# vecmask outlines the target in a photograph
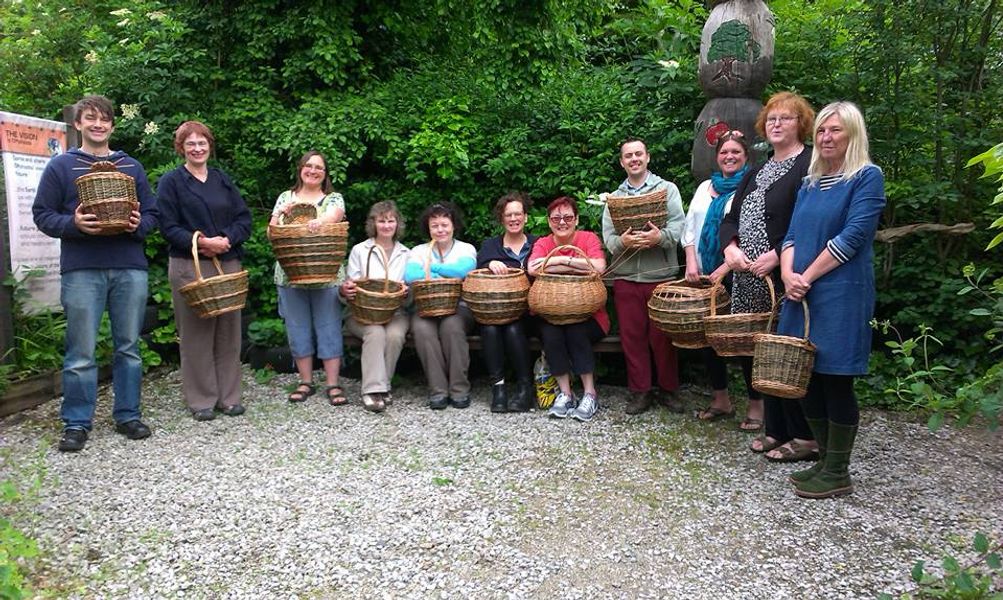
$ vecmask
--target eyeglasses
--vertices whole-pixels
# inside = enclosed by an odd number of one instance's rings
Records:
[[[798,120],[797,116],[782,115],[784,116],[774,116],[768,117],[765,121],[766,125],[771,125],[779,123],[789,123]]]
[[[201,148],[205,148],[209,147],[209,142],[205,140],[198,141],[188,141],[184,143],[184,147],[188,149]]]
[[[525,213],[523,212],[510,212],[502,215],[503,219],[511,219],[521,217],[525,215]]]
[[[575,221],[576,215],[572,214],[567,214],[563,215],[552,215],[548,218],[550,222],[555,224],[566,223],[571,223]]]
[[[323,172],[327,169],[323,166],[311,164],[308,163],[303,166],[303,169],[308,170]]]

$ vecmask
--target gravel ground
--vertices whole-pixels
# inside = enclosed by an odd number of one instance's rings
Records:
[[[1003,436],[977,428],[931,432],[896,415],[866,412],[852,467],[858,490],[839,500],[798,500],[785,479],[792,467],[768,463],[745,450],[749,438],[731,422],[705,424],[658,409],[635,418],[624,415],[625,388],[599,387],[604,409],[591,424],[546,419],[541,413],[494,415],[488,412],[487,386],[476,384],[472,409],[428,411],[421,386],[399,388],[396,402],[384,415],[367,414],[357,401],[358,381],[345,380],[353,405],[334,409],[315,397],[303,405],[288,405],[280,388],[294,380],[284,375],[265,386],[245,377],[246,416],[197,424],[181,406],[178,374],[169,371],[147,380],[143,407],[154,437],[133,443],[111,431],[108,389],[103,390],[96,427],[84,452],[77,455],[58,454],[58,401],[0,422],[0,476],[26,484],[35,473],[44,475],[40,489],[16,504],[15,524],[39,542],[41,554],[31,566],[36,591],[67,598],[824,598],[874,598],[879,591],[900,592],[910,587],[908,572],[916,559],[938,562],[945,550],[967,558],[970,538],[978,531],[1003,539]],[[683,390],[692,409],[708,401],[703,389]]]

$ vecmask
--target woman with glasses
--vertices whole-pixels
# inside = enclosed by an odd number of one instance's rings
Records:
[[[682,243],[686,260],[685,279],[695,284],[704,275],[716,283],[725,280],[730,271],[724,261],[719,238],[719,230],[724,216],[730,208],[738,185],[748,171],[749,146],[742,132],[734,129],[720,136],[716,144],[716,159],[718,170],[713,172],[710,178],[699,185],[688,208],[682,238]],[[712,386],[713,394],[711,404],[696,413],[696,417],[704,422],[733,417],[735,411],[728,393],[728,374],[725,359],[717,355],[712,347],[702,349],[704,361]],[[743,366],[751,409],[754,403],[758,403],[761,411],[761,395],[751,387],[751,363],[744,361]],[[753,422],[759,417],[750,415],[746,419],[746,423]],[[731,281],[727,278],[726,285]]]
[[[610,330],[610,318],[603,306],[586,321],[567,325],[556,325],[543,321],[540,325],[545,355],[551,371],[558,383],[560,390],[548,414],[555,418],[571,417],[584,422],[591,421],[599,407],[594,377],[595,361],[592,345],[602,339]],[[547,255],[560,246],[574,246],[584,253],[585,257],[570,249],[561,250],[547,263],[545,273],[580,274],[605,271],[606,261],[601,239],[593,232],[577,230],[579,215],[576,201],[572,197],[562,196],[551,202],[547,210],[551,235],[537,239],[529,258],[529,274],[534,276],[541,271]],[[583,396],[577,401],[572,389],[571,376],[572,372],[579,376],[583,387]]]
[[[429,389],[429,407],[435,410],[444,409],[451,405],[462,410],[470,406],[470,385],[468,377],[469,359],[469,347],[467,336],[474,326],[473,314],[462,300],[455,313],[444,317],[422,317],[417,314],[412,315],[411,325],[417,353],[425,373]],[[462,229],[462,217],[457,207],[450,202],[436,203],[425,210],[420,218],[424,231],[431,241],[417,246],[410,251],[405,270],[405,280],[408,284],[426,278],[426,263],[432,278],[452,278],[463,279],[476,265],[476,250],[471,244],[455,239],[454,235]]]
[[[504,325],[480,325],[483,354],[492,386],[491,411],[496,413],[528,411],[532,406],[535,395],[527,331],[529,316],[525,317]],[[484,240],[477,256],[477,268],[486,268],[497,274],[505,274],[509,268],[526,269],[530,253],[537,237],[524,231],[532,202],[524,192],[512,192],[499,198],[494,207],[495,216],[504,228],[504,234]],[[515,369],[517,383],[515,395],[510,399],[507,395],[504,377],[506,354]]]
[[[771,277],[777,290],[783,289],[779,274],[781,244],[787,232],[799,187],[808,170],[811,154],[803,142],[811,137],[814,113],[807,101],[799,95],[787,91],[772,95],[756,119],[756,131],[768,141],[772,148],[771,156],[764,164],[749,171],[738,185],[731,206],[720,227],[719,237],[726,264],[734,274],[731,304],[731,314],[771,311],[774,301],[763,278]],[[785,462],[816,459],[817,455],[814,439],[797,402],[767,396],[761,401],[750,398],[747,417],[739,427],[747,431],[765,430],[751,444],[750,449],[756,453],[765,453],[770,461]],[[751,370],[751,358],[743,357],[743,370]]]
[[[324,396],[333,407],[347,404],[347,399],[338,381],[343,348],[341,307],[338,297],[338,282],[344,279],[342,269],[337,280],[318,284],[292,284],[280,265],[276,261],[274,269],[274,281],[278,289],[279,311],[285,322],[288,341],[299,378],[298,386],[286,397],[290,403],[303,402],[316,392],[313,377],[314,355],[321,360],[325,374]],[[326,160],[320,152],[310,150],[298,162],[295,183],[292,188],[281,193],[273,208],[270,225],[281,224],[283,215],[288,215],[293,205],[306,203],[316,207],[316,217],[307,223],[308,230],[316,232],[322,224],[340,222],[345,216],[344,198],[332,189],[332,184],[326,170]]]
[[[184,163],[161,177],[158,184],[158,203],[162,233],[169,245],[168,277],[171,288],[176,327],[178,331],[182,378],[182,393],[195,421],[214,420],[217,411],[229,416],[243,415],[245,409],[241,402],[241,370],[240,366],[241,328],[240,311],[233,311],[209,318],[201,318],[190,308],[179,290],[196,279],[191,243],[196,230],[202,234],[197,241],[200,270],[204,273],[215,273],[212,257],[218,259],[225,274],[241,272],[242,246],[251,233],[251,215],[237,188],[223,171],[207,165],[214,151],[214,138],[210,128],[197,121],[187,121],[178,126],[174,136],[174,148],[184,159]]]

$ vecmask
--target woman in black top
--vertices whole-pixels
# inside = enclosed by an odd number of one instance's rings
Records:
[[[491,412],[518,412],[527,411],[531,408],[535,394],[533,386],[527,330],[529,315],[505,325],[480,325],[483,353],[492,386]],[[494,208],[495,215],[505,230],[503,234],[483,241],[477,256],[477,268],[486,268],[497,274],[505,274],[508,268],[519,268],[524,269],[537,236],[524,232],[531,201],[524,192],[511,192],[498,199]],[[510,357],[517,377],[516,393],[510,400],[507,395],[504,378],[505,354]]]

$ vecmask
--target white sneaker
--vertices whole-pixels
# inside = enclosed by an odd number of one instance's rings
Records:
[[[585,393],[575,410],[570,412],[570,416],[582,422],[587,422],[591,420],[598,411],[599,406],[596,396],[590,393]]]
[[[576,403],[574,396],[563,392],[560,392],[556,397],[549,411],[549,416],[557,418],[566,418],[570,413],[574,412]]]

